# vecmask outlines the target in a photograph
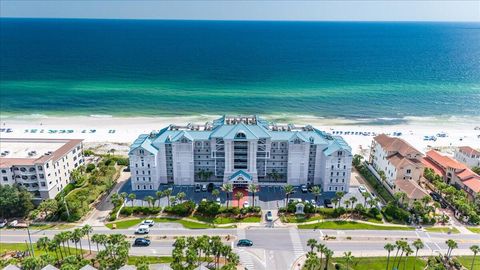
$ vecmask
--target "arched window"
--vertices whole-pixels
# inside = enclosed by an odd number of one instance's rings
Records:
[[[243,131],[239,131],[235,136],[235,139],[246,139],[246,136],[244,132]]]

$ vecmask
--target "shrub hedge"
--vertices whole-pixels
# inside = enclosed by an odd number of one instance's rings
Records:
[[[135,206],[133,207],[125,207],[120,210],[120,214],[125,216],[129,216],[133,214],[150,215],[155,215],[161,212],[161,207],[147,207]]]

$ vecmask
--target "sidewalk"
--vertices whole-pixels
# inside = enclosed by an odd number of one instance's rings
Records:
[[[119,191],[121,188],[130,177],[130,172],[126,172],[122,170],[115,186],[110,193],[99,202],[91,212],[87,218],[83,221],[82,225],[88,224],[93,227],[104,227],[104,222],[108,217],[110,212],[114,207],[110,200],[111,196]]]

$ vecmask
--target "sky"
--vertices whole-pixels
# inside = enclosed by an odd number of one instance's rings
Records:
[[[177,19],[200,20],[309,20],[342,21],[469,21],[480,22],[480,0],[372,0],[368,1],[360,0],[221,0],[79,0],[0,0],[0,17],[55,18],[97,18],[120,19]]]

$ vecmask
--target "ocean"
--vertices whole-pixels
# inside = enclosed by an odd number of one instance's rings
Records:
[[[480,23],[290,22],[190,21],[130,20],[25,19],[1,18],[0,23],[0,112],[2,117],[49,116],[117,116],[121,117],[150,116],[166,117],[173,116],[236,114],[258,114],[289,118],[304,115],[323,118],[369,119],[373,122],[384,123],[395,122],[410,117],[480,117]]]

